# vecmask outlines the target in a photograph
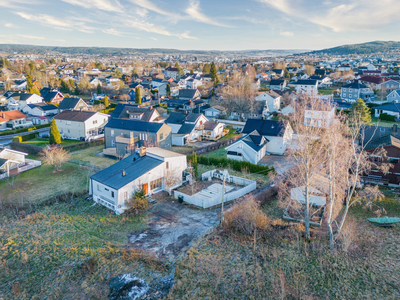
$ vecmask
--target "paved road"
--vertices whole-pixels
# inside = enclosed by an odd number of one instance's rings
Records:
[[[44,132],[49,131],[49,127],[45,127],[47,128],[42,128],[30,131],[14,134],[0,136],[0,143],[3,143],[3,140],[9,140],[16,136],[20,136],[32,133],[33,132]]]

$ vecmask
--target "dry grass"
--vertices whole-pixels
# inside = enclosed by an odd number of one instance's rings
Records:
[[[105,168],[117,162],[116,160],[100,156],[96,156],[96,154],[101,153],[104,148],[105,147],[101,145],[101,146],[92,147],[82,150],[71,152],[71,159],[79,161],[87,162],[91,165],[101,168]]]
[[[353,221],[349,222],[348,244],[342,243],[334,250],[328,250],[327,238],[315,239],[306,244],[302,237],[301,226],[292,226],[280,220],[281,210],[276,200],[267,204],[264,210],[271,220],[269,228],[259,240],[255,251],[252,237],[237,233],[216,231],[190,250],[185,257],[177,264],[176,283],[168,299],[396,299],[400,297],[400,280],[398,276],[400,269],[399,254],[400,232],[399,227],[385,229],[365,223],[366,218],[373,216],[373,213],[360,207],[355,207],[350,211]],[[400,204],[392,195],[387,195],[386,199],[379,203],[388,211],[390,216],[400,216]]]
[[[3,219],[0,226],[0,299],[106,299],[109,292],[108,281],[111,277],[128,273],[134,273],[149,282],[153,279],[149,277],[149,267],[157,272],[163,272],[162,265],[149,255],[132,250],[128,250],[125,246],[128,234],[132,231],[143,228],[143,216],[136,217],[116,216],[102,206],[92,206],[92,202],[88,202],[80,199],[65,202],[44,207],[23,219],[19,218],[11,218]]]

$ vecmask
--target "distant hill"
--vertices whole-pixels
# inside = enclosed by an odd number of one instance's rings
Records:
[[[196,50],[183,50],[159,48],[149,48],[145,49],[131,48],[96,47],[69,47],[47,46],[26,45],[20,44],[0,44],[0,54],[12,54],[15,52],[19,54],[43,54],[53,52],[75,55],[79,54],[94,55],[133,55],[156,54],[177,54],[212,55],[235,54],[242,54],[260,56],[290,55],[292,54],[305,52],[307,50],[292,50],[288,49],[282,50],[277,49],[265,50],[254,50],[232,51],[220,51],[212,50],[208,51]]]
[[[383,53],[391,51],[396,50],[400,51],[400,42],[394,41],[374,41],[370,42],[358,44],[344,45],[336,47],[320,50],[309,52],[309,54],[326,54],[339,55],[360,54],[368,54],[381,52]]]

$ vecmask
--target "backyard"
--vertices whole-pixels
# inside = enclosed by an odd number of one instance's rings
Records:
[[[35,138],[30,140],[24,141],[22,143],[31,145],[36,146],[42,147],[42,148],[46,147],[49,143],[49,139],[47,138]],[[79,143],[82,143],[82,141],[74,140],[70,140],[66,139],[61,141],[61,145],[64,146],[71,145]]]
[[[394,127],[392,126],[396,124],[399,125],[399,123],[390,121],[382,120],[378,118],[372,116],[372,123],[376,125],[387,127]]]

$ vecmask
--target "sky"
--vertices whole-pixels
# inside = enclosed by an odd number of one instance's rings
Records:
[[[331,1],[301,0],[73,0],[0,0],[0,44],[10,43],[55,46],[86,46],[142,48],[169,48],[185,50],[203,50],[298,49],[317,50],[345,44],[359,43],[378,40],[400,40],[400,17],[400,0],[335,0]]]

